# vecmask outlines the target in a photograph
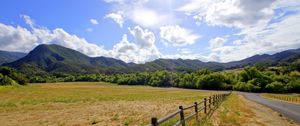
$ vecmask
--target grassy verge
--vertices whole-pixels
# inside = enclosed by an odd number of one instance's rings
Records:
[[[179,105],[187,106],[192,105],[195,101],[199,101],[206,97],[218,92],[208,91],[192,90],[172,88],[158,88],[142,86],[122,86],[106,83],[97,82],[99,83],[82,82],[80,83],[66,83],[44,84],[31,84],[27,86],[16,87],[6,87],[0,88],[0,121],[2,124],[7,126],[20,124],[33,126],[38,125],[121,125],[144,125],[150,122],[151,117],[156,117],[160,118],[178,109]]]
[[[261,94],[261,96],[269,99],[278,100],[282,101],[296,104],[300,104],[300,94],[276,94],[265,93]]]
[[[236,94],[232,94],[222,103],[219,109],[217,109],[216,113],[214,116],[207,125],[211,125],[230,126],[240,126],[248,123],[249,118],[253,117],[254,115],[254,114],[251,110],[251,108],[248,108],[245,102],[239,97],[242,97]]]

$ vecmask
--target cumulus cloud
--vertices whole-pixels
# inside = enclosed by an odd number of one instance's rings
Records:
[[[114,46],[112,50],[110,50],[110,54],[112,57],[120,59],[126,62],[143,63],[146,61],[150,61],[158,58],[161,57],[161,53],[158,50],[155,45],[155,38],[154,33],[150,31],[147,29],[143,29],[139,26],[135,26],[133,29],[129,28],[129,30],[134,39],[134,42],[129,42],[127,38],[127,35],[125,34],[120,42],[115,45]]]
[[[291,0],[284,1],[262,0],[209,0],[211,1],[203,0],[191,0],[191,1],[177,9],[177,11],[183,12],[187,15],[192,17],[196,22],[196,24],[206,23],[206,24],[214,26],[220,26],[233,27],[239,29],[238,33],[230,35],[229,37],[238,38],[238,39],[231,42],[231,44],[224,45],[227,39],[216,38],[209,41],[211,52],[207,57],[209,59],[213,61],[218,61],[226,62],[234,60],[239,60],[258,54],[266,53],[270,54],[293,48],[300,48],[300,39],[298,31],[299,21],[300,4]],[[280,11],[275,13],[275,9]]]
[[[94,26],[95,25],[99,24],[97,20],[95,19],[90,19],[90,24],[91,22]]]
[[[123,27],[124,19],[124,15],[123,17],[124,13],[123,11],[117,11],[119,12],[111,13],[107,14],[105,17],[105,18],[109,18],[113,20],[115,22],[122,28]]]
[[[209,42],[211,50],[212,49],[222,47],[226,41],[226,39],[219,37],[215,37],[217,38],[211,39]]]
[[[181,27],[177,25],[167,25],[169,26],[164,26],[160,28],[160,37],[164,40],[170,43],[175,46],[182,46],[194,44],[196,40],[200,38],[200,36],[193,33],[189,30]]]
[[[254,33],[249,34],[251,33],[246,34],[244,38],[241,39],[236,41],[233,45],[224,46],[214,49],[213,52],[216,53],[221,57],[221,61],[226,62],[234,60],[240,60],[256,54],[262,54],[266,53],[271,54],[289,49],[299,48],[300,46],[300,35],[299,37],[300,31],[298,30],[294,30],[300,28],[300,14],[295,14],[297,15],[292,15],[284,18],[281,22],[274,23],[261,30]]]
[[[31,26],[32,26],[32,30],[29,30],[25,28],[18,26],[16,27],[0,23],[0,47],[1,49],[9,51],[28,52],[34,48],[36,46],[40,44],[57,44],[79,51],[90,56],[100,56],[107,55],[107,51],[102,48],[102,47],[95,44],[93,44],[87,41],[83,38],[81,38],[75,35],[72,35],[67,32],[61,28],[56,28],[53,30],[49,30],[48,28],[42,27],[35,27],[34,23],[30,17],[26,15],[21,16],[27,24]]]
[[[274,12],[272,8],[271,8],[273,3],[276,1],[272,0],[224,0],[192,0],[192,1],[182,6],[177,9],[178,11],[182,11],[189,14],[192,14],[194,18],[198,23],[203,21],[203,20],[207,23],[211,25],[217,25],[231,27],[235,27],[242,28],[249,27],[257,25],[261,23],[266,23],[271,20],[272,17]]]
[[[36,46],[40,44],[56,44],[70,48],[78,51],[90,56],[105,56],[120,59],[126,62],[142,63],[159,58],[161,54],[156,47],[155,42],[155,34],[147,29],[144,29],[139,26],[133,28],[129,28],[130,33],[134,39],[133,43],[129,41],[126,34],[124,34],[122,39],[119,43],[115,44],[111,50],[106,50],[101,46],[99,46],[88,41],[75,35],[70,34],[61,28],[56,28],[52,30],[44,27],[32,27],[32,31],[27,29],[19,26],[16,27],[0,23],[0,47],[2,50],[24,52],[28,52]],[[29,15],[28,18],[24,19],[25,21],[30,19]],[[30,25],[34,26],[34,23],[30,23]]]
[[[1,50],[13,51],[22,52],[26,51],[27,52],[37,45],[36,41],[37,43],[38,38],[34,35],[28,30],[19,26],[15,27],[7,25],[0,23],[0,46]]]

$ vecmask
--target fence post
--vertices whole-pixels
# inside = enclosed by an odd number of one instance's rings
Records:
[[[211,109],[211,96],[209,96],[209,109]]]
[[[185,126],[185,122],[184,115],[183,107],[181,106],[179,106],[180,112],[180,118],[182,126]]]
[[[215,104],[215,95],[213,95],[212,98],[213,102],[212,100],[213,106],[214,108]]]
[[[152,117],[151,120],[151,126],[158,126],[157,119],[156,117]]]
[[[207,100],[208,99],[204,98],[204,112],[206,115],[207,111]]]
[[[198,120],[198,111],[197,102],[194,103],[195,107],[196,119],[197,122]]]

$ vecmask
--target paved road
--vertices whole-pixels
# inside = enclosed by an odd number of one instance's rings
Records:
[[[277,111],[282,114],[286,117],[290,119],[299,124],[300,124],[300,105],[292,104],[284,102],[276,101],[267,99],[260,97],[259,93],[253,93],[237,92],[237,93],[242,95],[249,100],[251,100],[269,107],[276,111]]]

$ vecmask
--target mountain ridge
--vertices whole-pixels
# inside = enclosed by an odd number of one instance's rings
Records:
[[[276,65],[282,62],[291,62],[296,60],[300,58],[300,49],[295,49],[283,51],[272,55],[266,54],[260,55],[256,55],[242,60],[229,62],[225,63],[213,62],[203,62],[199,60],[183,59],[159,59],[149,62],[144,63],[144,64],[126,63],[124,61],[112,58],[106,57],[90,57],[79,52],[75,50],[58,45],[54,44],[49,45],[41,44],[31,51],[24,57],[17,60],[13,62],[4,64],[6,66],[12,67],[17,69],[21,71],[21,72],[33,74],[40,73],[54,73],[58,72],[63,73],[105,73],[103,74],[122,73],[136,72],[161,70],[178,71],[200,69],[204,68],[214,70],[220,70],[238,68],[243,67],[249,65]]]
[[[27,53],[16,52],[12,52],[0,50],[0,65],[6,63],[12,62],[21,58],[27,55],[25,54]]]

